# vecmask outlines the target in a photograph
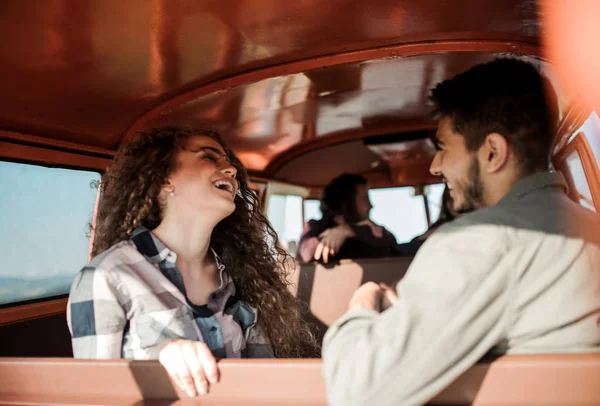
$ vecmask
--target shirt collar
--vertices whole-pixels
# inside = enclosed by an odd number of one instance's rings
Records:
[[[134,230],[131,239],[138,251],[146,257],[152,264],[158,264],[165,260],[173,264],[176,264],[177,254],[164,245],[150,230],[143,226],[140,226]],[[215,259],[216,264],[221,274],[221,282],[223,285],[223,272],[225,267],[217,253],[211,247],[211,251]]]
[[[506,202],[510,202],[518,200],[530,193],[543,189],[551,188],[562,189],[566,194],[568,187],[563,175],[559,172],[551,171],[549,172],[543,172],[531,175],[523,178],[516,183],[506,196],[503,197],[499,202],[499,204]]]

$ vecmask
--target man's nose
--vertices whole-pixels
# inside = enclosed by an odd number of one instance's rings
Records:
[[[430,166],[430,173],[435,176],[442,176],[441,165],[441,155],[438,151],[435,155],[433,160]]]

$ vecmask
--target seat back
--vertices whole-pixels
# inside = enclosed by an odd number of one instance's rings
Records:
[[[0,358],[0,404],[23,405],[50,405],[65,404],[94,405],[172,405],[191,404],[188,398],[175,387],[158,361],[101,360],[97,361],[66,359]],[[556,354],[552,355],[514,355],[477,363],[430,401],[429,405],[469,405],[480,406],[503,405],[557,405],[591,406],[600,404],[600,354]],[[268,359],[254,359],[236,360],[226,359],[219,361],[221,378],[218,384],[212,385],[210,393],[202,398],[202,402],[213,406],[238,404],[251,405],[299,405],[325,406],[327,402],[320,360]],[[182,398],[182,403],[175,402]]]
[[[310,323],[315,325],[320,340],[328,327],[346,311],[349,301],[356,289],[366,282],[384,283],[394,287],[407,271],[413,257],[398,257],[396,258],[343,260],[338,264],[333,266],[326,266],[319,264],[297,264],[292,273],[292,291],[300,300],[308,306],[310,312],[307,316]]]

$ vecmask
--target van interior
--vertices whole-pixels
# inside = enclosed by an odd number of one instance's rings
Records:
[[[187,1],[183,0],[119,1],[85,0],[2,1],[0,9],[0,184],[3,188],[0,251],[6,259],[0,273],[0,405],[114,405],[191,403],[171,382],[158,361],[90,361],[73,359],[65,312],[70,281],[90,256],[89,224],[94,221],[99,179],[119,147],[141,130],[171,124],[208,128],[219,132],[248,169],[255,190],[285,249],[294,257],[304,223],[320,217],[319,201],[324,185],[342,173],[358,173],[370,181],[373,219],[394,233],[399,244],[425,232],[438,217],[444,184],[428,170],[436,150],[431,140],[437,124],[430,116],[429,90],[439,82],[479,64],[504,55],[533,62],[551,81],[559,97],[560,123],[554,141],[552,164],[568,178],[570,198],[591,210],[600,212],[600,103],[596,103],[598,76],[574,74],[572,62],[596,53],[597,41],[581,42],[577,54],[571,53],[568,27],[590,28],[587,16],[600,14],[600,6],[592,2],[531,1],[345,0],[283,2],[272,0]],[[434,405],[594,405],[600,403],[600,353],[486,357],[430,402]],[[196,404],[224,405],[326,405],[320,359],[221,360],[222,381]],[[413,257],[345,260],[329,265],[296,263],[291,274],[294,294],[310,309],[309,318],[322,336],[329,325],[344,313],[353,291],[368,280],[393,285],[403,277]]]

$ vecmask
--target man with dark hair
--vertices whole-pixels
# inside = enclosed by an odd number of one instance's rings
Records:
[[[567,199],[565,181],[559,173],[549,171],[550,150],[556,125],[556,98],[547,80],[530,64],[514,59],[501,59],[475,68],[439,84],[431,93],[439,123],[435,142],[439,149],[431,165],[431,172],[442,177],[450,190],[455,210],[466,214],[436,231],[421,248],[403,280],[398,283],[395,291],[368,282],[355,292],[346,314],[332,325],[324,339],[323,351],[324,371],[330,405],[397,404],[424,404],[488,353],[546,353],[600,351],[600,216]]]

